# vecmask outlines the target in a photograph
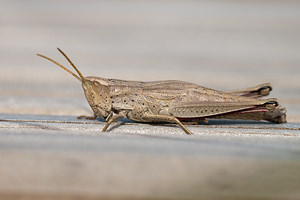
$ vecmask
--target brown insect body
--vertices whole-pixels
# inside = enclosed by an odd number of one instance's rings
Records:
[[[107,79],[93,76],[87,77],[83,77],[79,71],[65,54],[59,49],[58,49],[68,60],[79,75],[79,77],[55,61],[47,57],[38,54],[38,55],[51,61],[58,65],[70,73],[83,83],[82,84],[86,98],[94,113],[93,120],[97,117],[105,119],[107,123],[103,130],[104,132],[111,122],[124,117],[134,121],[145,122],[165,122],[176,123],[181,126],[186,133],[192,134],[181,122],[192,122],[205,121],[205,118],[220,118],[266,120],[279,123],[285,122],[285,109],[279,105],[277,99],[259,99],[260,97],[268,95],[272,88],[270,84],[263,84],[259,86],[242,90],[223,92],[203,87],[196,84],[180,81],[171,80],[167,81],[155,81],[149,82],[133,81],[129,81],[114,79]]]

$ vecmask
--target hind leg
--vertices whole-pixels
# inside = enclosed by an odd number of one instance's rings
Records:
[[[258,98],[269,95],[272,90],[272,87],[270,83],[265,83],[257,86],[244,89],[238,90],[227,91],[227,93],[240,96],[252,97],[253,98]]]

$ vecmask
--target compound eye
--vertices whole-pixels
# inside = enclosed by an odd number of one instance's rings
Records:
[[[99,92],[102,90],[102,86],[99,82],[95,81],[92,81],[92,86],[94,91],[98,93]]]
[[[101,84],[100,83],[96,81],[92,81],[92,85],[96,87],[99,87]]]

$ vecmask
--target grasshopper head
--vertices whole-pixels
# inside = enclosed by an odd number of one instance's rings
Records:
[[[77,75],[59,63],[50,58],[46,57],[46,56],[38,54],[37,55],[46,59],[54,63],[72,75],[82,83],[82,85],[86,98],[88,101],[91,107],[96,115],[105,119],[109,114],[111,109],[111,105],[110,94],[108,86],[108,82],[103,79],[96,77],[84,77],[74,64],[72,62],[63,51],[58,48],[58,49],[68,61],[71,65],[76,71],[78,75]]]
[[[85,77],[85,81],[82,81],[82,85],[86,98],[88,101],[95,114],[105,119],[110,113],[112,106],[112,104],[110,96],[110,90],[108,86],[108,82],[101,78],[92,76],[90,77]]]

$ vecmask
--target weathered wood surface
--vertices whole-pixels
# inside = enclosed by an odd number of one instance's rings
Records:
[[[55,198],[70,199],[96,199],[100,197],[110,199],[214,199],[299,199],[300,177],[300,83],[299,79],[300,71],[300,2],[291,0],[259,1],[201,1],[185,0],[141,1],[129,0],[97,1],[19,1],[2,0],[0,6],[0,199],[51,199]],[[257,123],[242,121],[211,121],[208,125],[190,126],[195,135],[187,136],[177,126],[139,124],[126,121],[127,125],[114,124],[107,133],[99,132],[104,125],[101,121],[76,121],[76,115],[91,114],[78,81],[52,64],[38,58],[35,53],[45,54],[67,65],[66,61],[56,51],[56,46],[64,49],[84,74],[133,80],[151,80],[176,79],[188,81],[212,88],[224,90],[243,88],[270,81],[274,87],[271,97],[277,97],[288,110],[288,124]]]

